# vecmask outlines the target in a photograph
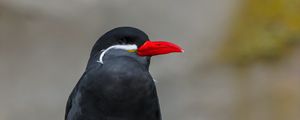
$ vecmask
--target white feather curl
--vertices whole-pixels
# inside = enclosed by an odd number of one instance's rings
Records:
[[[131,44],[129,45],[115,45],[111,46],[104,50],[100,50],[103,51],[100,56],[98,61],[96,61],[100,63],[103,64],[103,58],[106,52],[110,50],[111,49],[115,49],[130,50],[136,50],[137,49],[137,45]]]

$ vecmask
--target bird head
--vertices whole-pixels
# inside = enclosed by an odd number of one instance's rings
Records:
[[[106,33],[98,39],[98,40],[92,48],[91,57],[94,57],[100,54],[98,53],[101,52],[99,61],[97,62],[103,63],[102,57],[106,54],[105,53],[112,49],[120,49],[128,52],[129,53],[136,53],[137,56],[142,57],[146,57],[150,59],[151,56],[166,54],[176,52],[183,52],[183,49],[177,45],[170,42],[162,41],[153,41],[149,40],[148,35],[142,31],[136,28],[128,27],[119,27],[111,30]]]

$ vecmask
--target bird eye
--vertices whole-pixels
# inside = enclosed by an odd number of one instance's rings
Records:
[[[134,40],[131,38],[125,37],[121,39],[117,42],[120,44],[134,44]]]

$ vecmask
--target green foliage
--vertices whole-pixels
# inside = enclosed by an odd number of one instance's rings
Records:
[[[246,0],[248,1],[245,6],[241,11],[235,22],[231,33],[229,39],[222,50],[222,57],[225,57],[225,61],[239,65],[245,65],[261,61],[264,62],[269,62],[276,61],[288,54],[296,45],[300,40],[300,0],[263,0],[265,1],[257,0]]]

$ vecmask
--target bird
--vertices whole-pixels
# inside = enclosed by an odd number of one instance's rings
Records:
[[[159,101],[154,80],[149,72],[150,59],[153,56],[177,52],[183,52],[183,49],[174,43],[163,41],[151,41],[146,33],[134,27],[117,27],[107,32],[97,40],[92,49],[90,55],[87,65],[83,74],[73,89],[68,98],[65,111],[65,120],[162,120]]]

